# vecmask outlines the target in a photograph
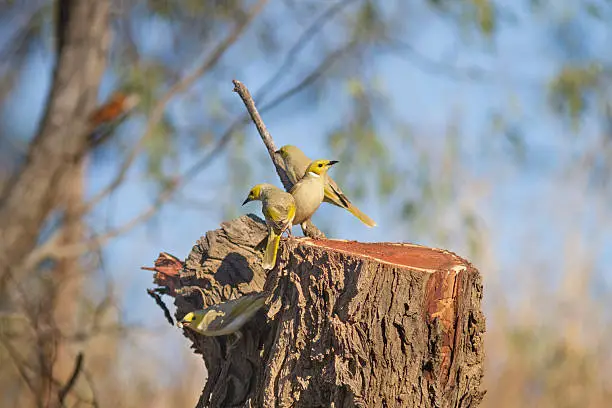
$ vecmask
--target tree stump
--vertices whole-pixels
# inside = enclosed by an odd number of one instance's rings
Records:
[[[276,268],[266,274],[261,267],[261,252],[257,247],[266,236],[265,223],[251,214],[221,225],[221,229],[209,232],[198,241],[172,281],[158,273],[157,283],[170,287],[178,307],[177,318],[197,308],[224,301],[255,291],[267,290],[269,304],[242,328],[243,336],[235,348],[227,349],[232,340],[225,337],[206,337],[184,330],[206,363],[208,376],[197,407],[476,407],[484,395],[481,386],[483,355],[484,317],[480,310],[482,287],[480,274],[470,263],[451,252],[409,244],[367,243],[325,239],[291,238],[282,240]]]

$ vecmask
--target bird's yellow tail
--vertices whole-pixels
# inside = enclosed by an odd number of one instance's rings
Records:
[[[354,205],[350,201],[342,192],[333,180],[329,179],[325,186],[325,194],[324,201],[339,207],[347,210],[355,216],[362,222],[369,227],[373,227],[377,225],[375,221],[374,221],[360,210]]]
[[[280,238],[280,233],[278,236],[273,229],[270,229],[264,255],[263,264],[263,269],[268,270],[273,269],[276,263],[277,251],[279,246]]]
[[[376,222],[369,217],[360,210],[354,205],[350,202],[348,206],[346,209],[350,212],[362,222],[369,227],[373,227],[377,225]]]

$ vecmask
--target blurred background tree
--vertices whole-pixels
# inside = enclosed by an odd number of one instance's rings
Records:
[[[334,175],[359,206],[380,224],[372,230],[324,205],[314,221],[332,237],[366,240],[409,241],[449,249],[470,258],[485,277],[485,312],[488,316],[486,406],[600,407],[612,398],[610,328],[612,240],[610,178],[612,151],[610,24],[612,5],[609,0],[575,2],[464,0],[383,1],[379,0],[293,1],[96,0],[95,7],[73,0],[0,2],[0,398],[1,406],[53,406],[83,355],[78,378],[65,399],[83,406],[193,406],[205,371],[198,356],[190,355],[182,336],[164,320],[144,291],[151,278],[137,271],[163,249],[183,257],[200,234],[245,211],[239,205],[251,184],[262,181],[279,183],[239,99],[231,92],[234,77],[248,84],[277,144],[299,144],[310,156],[340,159]],[[119,109],[102,111],[96,109],[109,100]],[[121,95],[139,103],[130,110]]]

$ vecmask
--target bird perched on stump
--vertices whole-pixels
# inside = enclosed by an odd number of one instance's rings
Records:
[[[296,208],[296,213],[293,221],[293,225],[301,224],[304,229],[303,224],[311,218],[323,201],[325,196],[324,192],[326,183],[327,170],[338,162],[334,160],[315,160],[308,165],[302,178],[297,181],[289,191],[295,200]]]
[[[305,174],[308,167],[312,160],[305,155],[298,147],[291,145],[285,145],[275,152],[282,157],[285,167],[286,173],[292,184],[296,184]],[[333,179],[329,175],[325,175],[324,200],[326,202],[347,210],[369,227],[373,227],[377,224],[369,217],[356,207],[345,195]]]
[[[285,231],[290,232],[290,228],[294,220],[296,213],[296,203],[292,195],[279,189],[273,185],[264,183],[254,186],[249,193],[242,205],[254,200],[258,200],[262,202],[262,209],[268,228],[268,237],[262,266],[266,270],[274,268],[281,235]]]
[[[213,305],[201,310],[187,313],[176,325],[180,328],[187,328],[205,336],[211,336],[234,335],[238,338],[231,345],[235,345],[241,336],[240,330],[244,324],[250,320],[255,314],[260,309],[265,305],[265,300],[269,294],[262,292],[260,293],[248,294],[236,299]]]

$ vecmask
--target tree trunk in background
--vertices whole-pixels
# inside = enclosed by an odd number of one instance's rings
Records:
[[[187,330],[183,331],[193,342],[196,352],[202,354],[209,374],[197,407],[476,407],[485,393],[480,388],[482,378],[484,318],[480,310],[482,288],[480,274],[470,263],[450,252],[407,244],[371,244],[334,240],[288,239],[282,241],[278,266],[267,274],[261,269],[261,251],[253,249],[266,237],[266,226],[254,216],[243,216],[209,233],[197,242],[184,265],[176,267],[177,277],[173,280],[166,274],[157,273],[155,281],[169,287],[176,296],[177,317],[202,306],[201,295],[193,286],[199,286],[204,291],[206,306],[254,291],[266,290],[271,293],[268,313],[261,312],[242,329],[243,336],[234,350],[227,350],[229,340],[225,337],[204,337]]]
[[[54,75],[53,84],[39,132],[31,144],[24,166],[6,186],[0,199],[0,282],[0,296],[4,290],[8,273],[19,274],[19,270],[12,268],[20,263],[35,246],[41,228],[47,217],[58,203],[58,194],[62,192],[61,182],[67,180],[65,176],[77,166],[87,150],[88,116],[96,106],[99,84],[105,67],[109,41],[109,13],[110,5],[108,0],[85,1],[71,0],[59,0],[57,6],[59,11],[58,26],[58,58]]]
[[[75,355],[68,347],[65,336],[74,333],[76,307],[80,299],[81,282],[78,256],[61,260],[52,267],[52,280],[39,290],[27,291],[32,299],[21,299],[28,296],[22,291],[16,292],[12,286],[16,282],[27,287],[27,277],[33,275],[33,271],[20,266],[36,245],[42,229],[52,211],[57,210],[62,217],[60,244],[71,244],[82,240],[82,204],[84,185],[84,157],[88,150],[87,137],[90,131],[88,116],[96,107],[100,81],[105,68],[110,36],[109,15],[111,3],[107,0],[86,1],[76,0],[57,0],[57,59],[51,91],[47,101],[45,114],[37,134],[32,142],[23,166],[6,185],[0,197],[0,309],[7,308],[13,312],[17,303],[31,308],[30,321],[35,337],[35,344],[30,344],[25,335],[20,347],[38,368],[38,372],[28,372],[34,385],[34,397],[38,406],[59,406],[58,392],[64,385],[73,369]],[[14,292],[20,299],[11,299]],[[38,283],[45,283],[45,279],[38,279]]]
[[[65,338],[75,333],[79,306],[82,298],[81,293],[84,273],[82,269],[79,254],[59,260],[53,268],[53,290],[50,308],[56,327],[56,333],[58,337],[54,340],[55,348],[53,358],[51,357],[53,378],[45,377],[46,381],[59,380],[61,384],[65,384],[72,373],[77,351]],[[63,211],[64,219],[62,225],[62,236],[60,241],[62,245],[67,245],[82,242],[84,235],[84,225],[81,212],[83,207],[85,180],[85,161],[80,159],[66,176],[62,184],[62,191],[60,205],[58,209]],[[58,390],[51,386],[47,388],[57,392]]]

